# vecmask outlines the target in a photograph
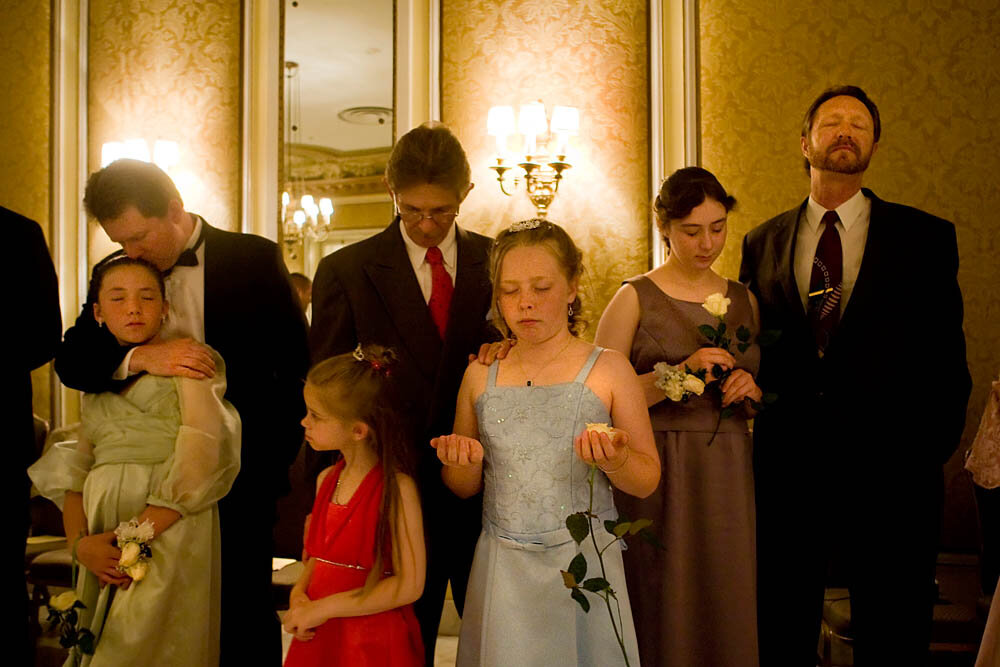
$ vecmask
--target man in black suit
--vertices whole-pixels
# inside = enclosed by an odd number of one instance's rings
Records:
[[[3,467],[2,487],[8,489],[13,501],[11,513],[14,534],[0,566],[2,576],[1,599],[11,601],[13,618],[4,634],[12,664],[31,664],[33,651],[28,630],[28,609],[24,575],[25,542],[29,527],[29,493],[31,484],[25,470],[36,459],[35,434],[32,413],[32,386],[30,373],[53,358],[60,340],[62,327],[56,274],[42,231],[36,222],[0,206],[0,224],[11,252],[2,264],[8,298],[6,335],[8,343],[3,382],[6,387],[0,407],[0,422],[9,430],[5,439],[8,456]]]
[[[458,389],[470,356],[492,337],[486,320],[491,296],[487,257],[493,240],[460,228],[454,224],[461,203],[472,187],[468,163],[461,145],[450,131],[440,124],[420,126],[397,140],[386,170],[386,181],[398,214],[383,232],[325,257],[318,267],[313,286],[313,320],[309,338],[315,361],[355,349],[356,344],[376,343],[393,348],[399,357],[397,379],[405,402],[401,411],[409,420],[421,496],[427,548],[427,572],[424,593],[414,607],[422,629],[428,664],[433,664],[434,647],[447,583],[450,579],[456,606],[461,614],[472,556],[480,528],[481,499],[460,500],[441,483],[440,464],[428,440],[452,431]]]
[[[815,665],[824,587],[831,554],[843,559],[850,595],[855,665],[919,665],[927,663],[932,614],[936,554],[943,498],[942,465],[958,445],[972,382],[966,364],[955,228],[951,223],[914,208],[886,202],[861,187],[863,175],[878,145],[881,127],[877,107],[859,87],[843,86],[822,92],[804,117],[800,144],[812,185],[807,201],[751,230],[744,239],[740,276],[758,298],[763,330],[780,330],[780,341],[763,349],[758,383],[779,396],[777,402],[757,417],[753,436],[757,502],[760,660],[762,665]]]
[[[85,193],[85,207],[127,255],[148,260],[165,272],[170,314],[163,331],[165,341],[128,348],[119,346],[113,336],[94,321],[92,304],[86,303],[74,326],[68,330],[56,357],[56,369],[65,385],[87,392],[111,391],[136,372],[204,378],[216,371],[205,345],[213,347],[227,364],[227,397],[241,414],[243,438],[240,473],[230,493],[219,503],[222,538],[222,572],[221,661],[223,665],[281,664],[280,631],[270,594],[271,534],[277,497],[287,491],[287,471],[302,441],[302,382],[309,364],[305,324],[277,246],[265,238],[215,229],[197,215],[185,211],[179,194],[170,178],[155,165],[135,160],[120,160],[91,175]]]

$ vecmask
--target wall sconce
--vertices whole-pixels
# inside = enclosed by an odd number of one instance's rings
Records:
[[[156,140],[153,147],[152,160],[148,141],[144,139],[131,139],[123,141],[109,142],[102,144],[101,163],[102,168],[114,161],[123,158],[129,158],[154,163],[164,171],[169,173],[170,169],[179,162],[179,146],[177,142],[165,140]]]
[[[572,166],[566,159],[570,136],[579,133],[579,111],[576,107],[555,106],[552,113],[551,123],[547,122],[545,108],[542,101],[521,105],[518,117],[517,130],[522,136],[522,150],[518,153],[516,166],[523,170],[523,176],[517,175],[513,178],[513,189],[508,191],[505,174],[513,168],[513,159],[508,163],[508,137],[515,134],[514,113],[512,106],[495,106],[488,111],[487,130],[489,135],[496,137],[497,153],[494,164],[488,167],[496,172],[501,191],[510,197],[523,180],[527,196],[535,207],[539,218],[545,219],[549,208],[556,195],[563,172]]]

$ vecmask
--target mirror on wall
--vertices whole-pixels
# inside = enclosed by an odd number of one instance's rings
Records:
[[[381,180],[393,140],[394,0],[285,0],[284,71],[283,175],[281,209],[285,255],[289,268],[312,277],[320,259],[343,245],[365,238],[383,228],[392,217],[392,204]]]

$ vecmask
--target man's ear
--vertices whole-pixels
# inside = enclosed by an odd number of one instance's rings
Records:
[[[465,199],[474,187],[474,183],[470,182],[468,186],[461,195],[459,199],[460,205]]]
[[[800,148],[803,156],[808,159],[809,155],[808,146],[808,138],[805,136],[800,136]]]
[[[167,212],[167,217],[171,222],[176,224],[182,217],[185,213],[182,202],[176,199],[170,199],[168,203]]]
[[[383,184],[391,198],[395,197],[394,193],[385,176],[383,174],[382,181]]]

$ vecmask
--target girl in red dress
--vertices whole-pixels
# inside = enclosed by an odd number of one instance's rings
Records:
[[[407,448],[391,381],[393,355],[379,346],[359,346],[356,352],[333,357],[316,365],[308,375],[304,391],[307,414],[303,421],[306,441],[317,451],[338,450],[342,459],[319,474],[317,492],[306,539],[307,560],[304,573],[293,588],[283,626],[294,637],[284,667],[344,666],[405,667],[425,664],[420,629],[411,605],[423,591],[425,572],[425,551],[419,498],[413,478],[403,472]]]

